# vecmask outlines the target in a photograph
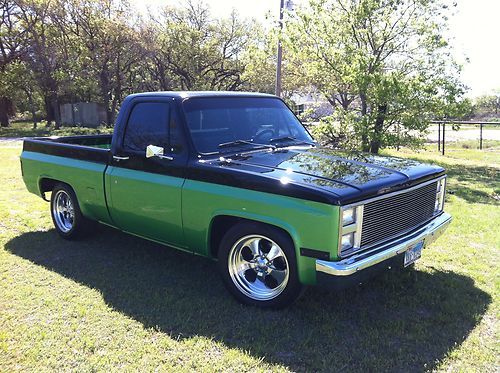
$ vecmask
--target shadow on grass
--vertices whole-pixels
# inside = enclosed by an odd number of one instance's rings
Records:
[[[448,176],[453,182],[447,188],[447,192],[455,195],[471,203],[477,203],[498,205],[499,203],[495,196],[484,191],[477,189],[478,185],[483,187],[492,188],[496,196],[500,195],[500,179],[498,175],[498,169],[493,167],[479,166],[470,166],[462,164],[451,164],[438,162],[426,159],[424,161],[417,157],[407,157],[413,159],[422,162],[435,164],[445,168]]]
[[[180,252],[103,227],[101,232],[85,241],[68,243],[59,238],[54,231],[25,233],[9,241],[6,247],[10,252],[84,285],[102,292],[105,302],[115,309],[139,321],[146,327],[153,327],[178,339],[203,336],[217,340],[229,347],[242,349],[270,363],[279,363],[300,371],[378,370],[391,371],[419,371],[432,369],[438,362],[463,341],[480,320],[491,300],[490,296],[475,286],[471,278],[451,272],[435,271],[428,273],[411,270],[386,274],[361,287],[334,294],[318,288],[310,288],[294,306],[281,311],[265,311],[240,305],[226,292],[218,276],[215,262]]]
[[[495,199],[494,196],[483,191],[473,188],[471,184],[482,184],[486,187],[489,187],[494,189],[495,194],[500,194],[500,183],[498,177],[498,170],[492,167],[488,167],[459,165],[443,165],[446,170],[449,177],[454,179],[458,182],[447,190],[470,203],[494,204],[498,204],[498,200]]]

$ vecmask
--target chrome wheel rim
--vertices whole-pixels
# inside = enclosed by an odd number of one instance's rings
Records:
[[[70,231],[73,227],[74,221],[74,207],[70,197],[67,192],[59,189],[54,197],[54,202],[52,207],[54,219],[57,226],[62,232],[66,233]]]
[[[238,240],[232,247],[229,253],[228,262],[228,266],[230,277],[237,288],[241,292],[252,299],[262,301],[271,300],[281,294],[288,284],[289,276],[289,265],[284,252],[279,245],[272,240],[264,236],[258,235],[249,235]]]

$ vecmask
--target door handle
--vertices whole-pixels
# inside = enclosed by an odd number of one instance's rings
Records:
[[[113,159],[117,161],[129,160],[129,156],[119,156],[113,155]]]
[[[173,161],[174,159],[173,157],[164,155],[158,155],[155,157],[169,161]]]

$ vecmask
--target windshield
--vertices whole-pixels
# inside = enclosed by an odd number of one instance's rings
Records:
[[[234,150],[233,148],[246,148],[269,147],[273,145],[280,146],[298,144],[311,144],[313,141],[311,137],[287,106],[280,99],[269,97],[209,97],[205,98],[190,98],[183,103],[189,130],[197,151],[201,153],[211,153]]]

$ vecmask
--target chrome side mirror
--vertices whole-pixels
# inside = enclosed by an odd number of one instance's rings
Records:
[[[158,158],[167,160],[172,161],[174,157],[166,156],[164,154],[164,148],[162,147],[157,146],[153,145],[148,145],[146,149],[146,158],[158,157]]]

